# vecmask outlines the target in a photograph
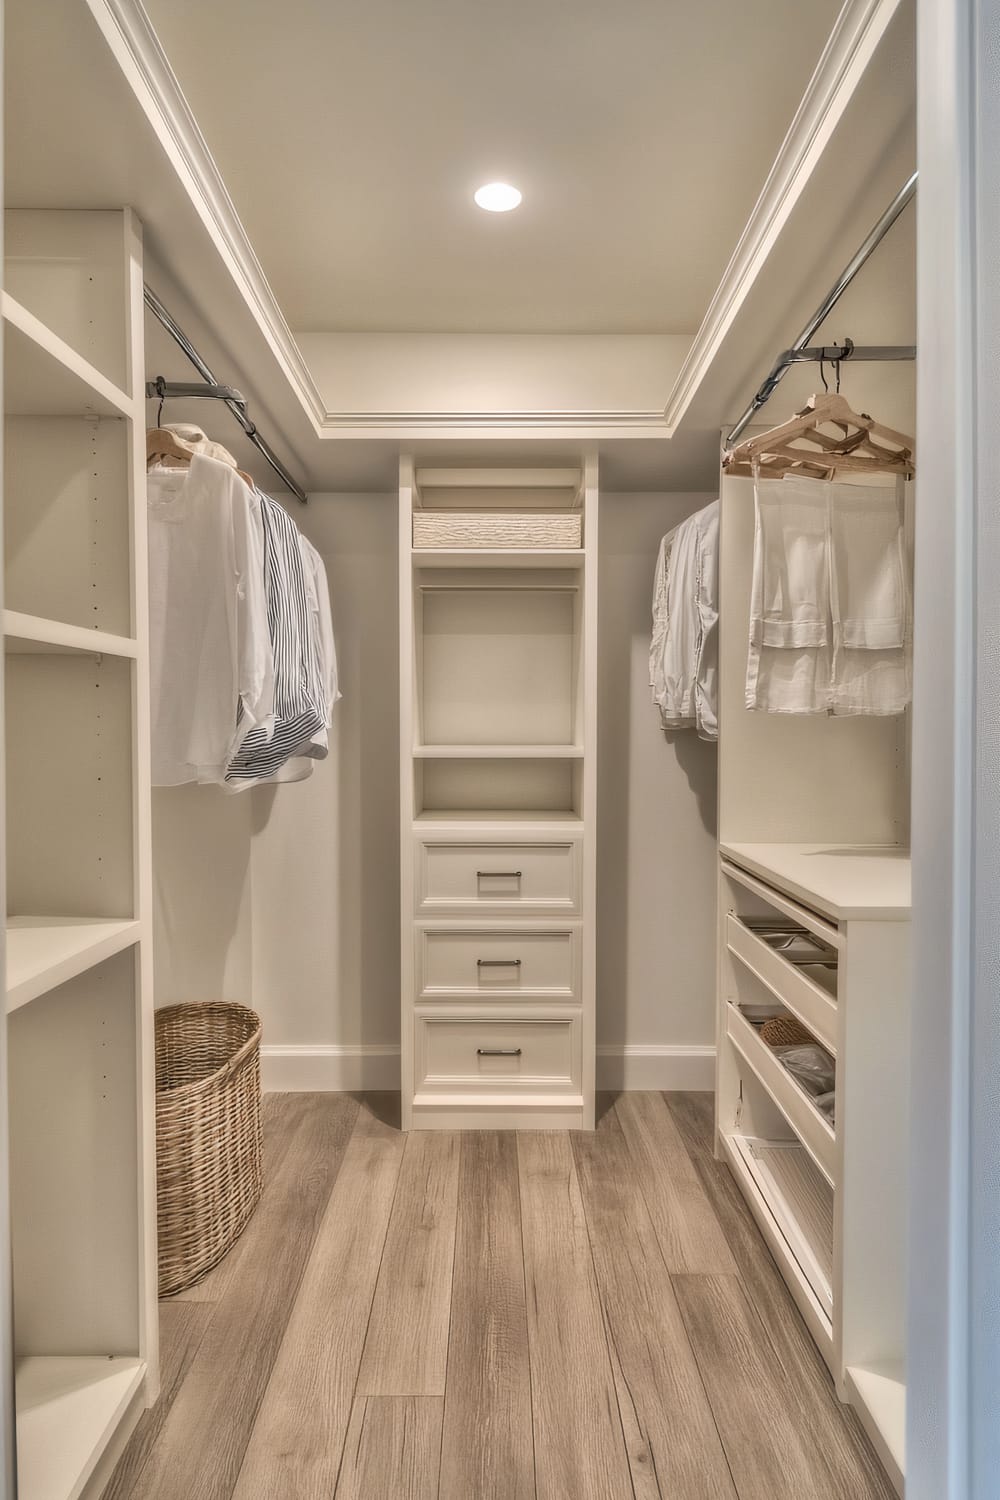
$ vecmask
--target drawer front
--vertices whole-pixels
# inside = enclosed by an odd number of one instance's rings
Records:
[[[579,998],[580,937],[579,928],[529,931],[420,928],[416,930],[417,956],[417,987],[420,1000],[534,998],[561,1003],[574,1002]]]
[[[536,843],[513,843],[423,842],[417,844],[416,892],[418,913],[425,916],[474,913],[557,912],[562,916],[577,916],[580,909],[581,846],[577,840]]]
[[[735,916],[730,913],[727,917],[727,945],[731,953],[835,1056],[837,1051],[837,1024],[836,971],[831,971],[828,978],[822,971],[814,969],[815,979],[809,977],[809,973],[791,964]]]
[[[579,1018],[571,1016],[556,1018],[481,1018],[419,1015],[416,1022],[415,1079],[417,1093],[500,1092],[504,1093],[535,1092],[567,1094],[580,1092],[581,1064]]]

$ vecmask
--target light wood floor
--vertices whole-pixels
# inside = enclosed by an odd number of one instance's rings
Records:
[[[106,1491],[107,1500],[889,1500],[893,1494],[852,1414],[843,1407],[727,1169],[711,1153],[711,1099],[703,1095],[628,1094],[604,1101],[597,1133],[398,1133],[391,1098],[297,1094],[265,1099],[266,1188],[255,1219],[226,1262],[189,1293],[162,1305],[162,1396],[140,1424]]]

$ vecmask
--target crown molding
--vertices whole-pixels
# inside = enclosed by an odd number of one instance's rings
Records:
[[[663,419],[670,434],[676,431],[785,226],[903,0],[848,0],[841,12],[745,228],[670,393]]]
[[[273,353],[318,434],[324,422],[324,402],[280,308],[211,153],[146,12],[140,0],[86,0],[90,10],[196,210]]]
[[[409,430],[419,434],[427,429],[454,428],[460,429],[490,427],[500,430],[509,428],[549,430],[554,428],[584,430],[596,427],[627,430],[653,428],[658,436],[668,436],[661,410],[620,409],[616,410],[468,412],[373,411],[350,413],[326,411],[323,424],[329,429],[347,428],[362,431],[373,427]]]

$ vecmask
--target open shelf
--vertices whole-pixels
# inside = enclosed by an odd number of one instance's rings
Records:
[[[129,471],[130,424],[120,416],[7,416],[4,435],[4,571],[6,608],[24,617],[50,620],[127,639],[134,634],[133,619]]]
[[[18,1492],[20,1500],[78,1500],[129,1404],[143,1382],[146,1365],[134,1357],[82,1356],[48,1356],[19,1359],[16,1370],[16,1409]]]
[[[865,1366],[849,1366],[847,1372],[847,1383],[855,1398],[861,1420],[898,1491],[902,1493],[905,1470],[906,1404],[905,1370],[902,1361],[888,1361]]]
[[[562,568],[574,570],[584,567],[585,554],[583,548],[565,549],[495,549],[491,548],[447,549],[416,548],[411,551],[414,568],[435,568],[452,569],[509,567],[524,569]]]
[[[891,845],[720,842],[721,856],[778,888],[836,923],[854,919],[909,921],[911,912],[911,862],[909,849]]]
[[[8,918],[6,933],[6,990],[8,1011],[13,1010],[87,970],[139,940],[139,923],[133,920],[110,921],[96,918],[44,917],[22,917]]]
[[[7,415],[64,416],[81,415],[104,416],[134,416],[135,404],[131,398],[9,294],[0,292],[0,311],[4,322],[5,410]]]
[[[92,656],[103,655],[131,658],[137,656],[138,646],[135,639],[6,609],[3,613],[5,649],[8,654],[84,654]]]
[[[415,759],[526,759],[533,760],[544,759],[567,760],[583,759],[584,751],[581,746],[571,745],[544,744],[539,745],[471,744],[467,745],[415,745],[413,752]]]
[[[489,831],[491,824],[509,832],[518,824],[527,824],[536,832],[545,831],[550,825],[563,832],[582,828],[583,820],[574,811],[562,810],[501,809],[471,808],[427,810],[417,813],[414,819],[414,827],[425,832],[439,825],[450,829],[460,825],[474,824],[480,831]]]

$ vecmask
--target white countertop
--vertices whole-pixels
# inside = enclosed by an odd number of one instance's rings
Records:
[[[911,863],[909,850],[896,846],[780,843],[776,844],[720,843],[720,853],[731,862],[834,921],[865,920],[909,920],[911,909]]]

